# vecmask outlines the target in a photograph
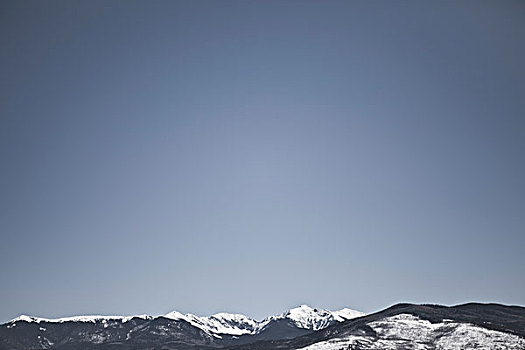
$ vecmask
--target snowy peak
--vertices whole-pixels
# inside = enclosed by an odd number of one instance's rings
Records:
[[[364,313],[346,308],[336,311],[330,311],[323,309],[311,308],[310,306],[302,304],[304,305],[291,309],[279,317],[286,318],[290,320],[299,328],[307,329],[316,331],[317,330],[323,329],[337,322],[342,322],[349,319],[363,316]]]
[[[311,308],[310,306],[303,304],[298,307],[294,308],[291,309],[286,312],[287,316],[294,317],[306,317],[316,315],[328,315],[331,313],[328,311],[323,309]]]
[[[305,329],[314,330],[319,330],[325,328],[334,323],[334,317],[331,312],[323,309],[318,309],[312,308],[307,305],[301,305],[301,306],[291,309],[283,315],[286,318],[291,320],[297,327]]]

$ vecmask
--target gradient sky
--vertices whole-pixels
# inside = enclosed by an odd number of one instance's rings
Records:
[[[51,318],[82,314],[160,314],[175,310],[203,315],[222,311],[239,312],[259,319],[303,303],[332,310],[346,306],[370,313],[398,302],[458,303],[478,300],[525,305],[525,2],[502,1],[428,2],[414,1],[189,1],[0,1],[0,323],[24,313]]]

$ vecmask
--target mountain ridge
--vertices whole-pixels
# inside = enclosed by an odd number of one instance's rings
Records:
[[[89,344],[118,344],[135,340],[140,343],[157,342],[176,342],[175,348],[204,346],[213,348],[250,343],[267,340],[288,339],[327,327],[354,317],[363,316],[361,312],[345,308],[334,312],[302,305],[277,315],[271,316],[259,321],[244,315],[222,312],[207,316],[197,316],[189,313],[185,314],[175,311],[159,316],[140,315],[132,316],[103,316],[97,315],[79,316],[51,319],[22,315],[0,326],[0,335],[3,328],[6,335],[19,335],[18,345],[23,344],[22,348],[27,348],[25,338],[36,338],[36,342],[28,344],[35,348],[50,348],[59,343],[66,343],[59,346],[85,347]],[[70,333],[69,329],[74,329],[74,334]]]
[[[453,306],[400,303],[372,314],[346,319],[336,312],[312,308],[302,305],[275,316],[268,317],[259,322],[239,314],[220,313],[204,317],[183,315],[179,313],[154,317],[145,315],[141,317],[125,316],[119,318],[84,316],[77,321],[57,319],[61,322],[48,322],[44,319],[20,317],[0,326],[0,349],[55,349],[66,350],[73,349],[90,350],[129,349],[202,350],[226,349],[231,350],[265,350],[269,349],[290,350],[302,349],[307,350],[385,350],[418,349],[422,350],[507,349],[525,350],[525,307],[496,304],[469,303]],[[344,320],[325,324],[325,320],[335,320],[336,315]],[[230,326],[226,333],[219,333],[221,328]]]
[[[345,320],[365,315],[365,313],[348,308],[332,311],[316,308],[312,308],[305,303],[297,307],[292,308],[278,315],[269,316],[260,321],[243,314],[223,312],[216,313],[209,316],[199,316],[189,313],[183,314],[177,311],[173,311],[163,315],[154,316],[145,314],[125,316],[85,315],[63,317],[54,319],[25,315],[21,315],[3,324],[15,323],[20,321],[40,323],[42,322],[53,323],[78,322],[88,322],[95,323],[99,321],[119,321],[125,323],[134,318],[150,320],[162,317],[174,320],[183,320],[199,328],[212,333],[229,334],[233,335],[252,334],[256,333],[266,326],[270,321],[287,318],[291,320],[300,328],[312,330],[318,330],[326,327],[336,322],[341,322]],[[232,324],[243,325],[246,327],[232,327]]]

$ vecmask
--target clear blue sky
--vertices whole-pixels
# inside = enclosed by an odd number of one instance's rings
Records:
[[[1,1],[0,6],[0,323],[23,313],[47,317],[81,314],[160,314],[175,310],[204,315],[226,310],[261,318],[303,303],[331,309],[347,306],[370,313],[397,302],[457,303],[476,300],[525,305],[525,3],[521,1],[362,1]]]

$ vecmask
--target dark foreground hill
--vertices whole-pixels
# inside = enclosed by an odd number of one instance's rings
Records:
[[[230,349],[281,349],[286,350],[307,348],[308,350],[377,349],[467,349],[525,349],[525,307],[470,303],[451,307],[431,305],[398,304],[379,312],[355,319],[303,336],[288,340],[279,340],[253,343],[248,346],[237,346]]]

